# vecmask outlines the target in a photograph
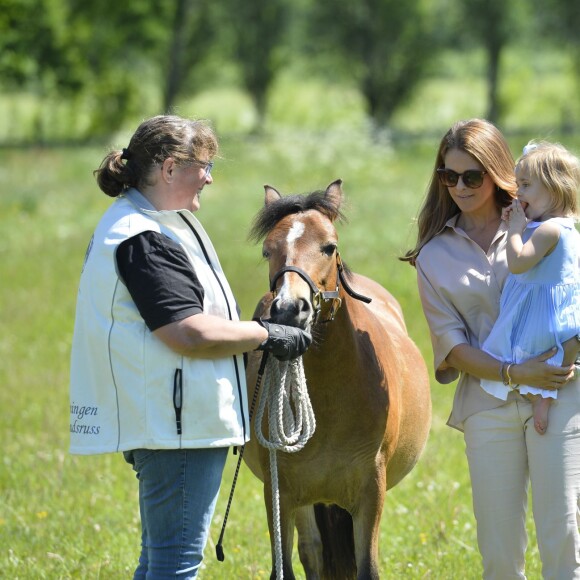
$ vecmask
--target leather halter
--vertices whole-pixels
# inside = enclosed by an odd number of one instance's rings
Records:
[[[339,252],[336,255],[337,267],[337,272],[336,289],[330,291],[320,290],[308,274],[300,268],[293,266],[286,266],[277,271],[270,281],[270,290],[275,297],[276,295],[276,283],[286,272],[292,272],[297,274],[309,285],[312,295],[311,303],[314,310],[314,323],[316,323],[323,303],[331,302],[329,316],[327,319],[320,322],[328,322],[333,320],[342,303],[340,296],[340,284],[342,284],[347,294],[356,299],[366,303],[370,303],[372,299],[355,292],[348,284]]]

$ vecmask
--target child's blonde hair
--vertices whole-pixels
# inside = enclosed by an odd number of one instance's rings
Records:
[[[530,141],[526,146],[522,155],[516,162],[516,166],[525,171],[533,178],[538,179],[542,184],[552,195],[552,208],[563,216],[579,218],[578,192],[580,188],[580,159],[574,155],[559,143],[553,143],[545,141]]]

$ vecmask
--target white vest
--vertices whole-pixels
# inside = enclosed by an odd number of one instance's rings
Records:
[[[70,412],[71,453],[88,454],[123,451],[137,448],[160,449],[219,447],[244,444],[249,438],[248,410],[243,356],[234,356],[218,359],[194,359],[181,356],[170,349],[149,330],[116,270],[115,252],[121,242],[143,231],[153,231],[165,234],[181,245],[191,261],[194,270],[204,289],[204,313],[238,321],[237,306],[210,239],[197,219],[188,210],[156,212],[138,207],[139,193],[130,190],[127,195],[116,199],[99,223],[88,248],[79,288],[71,361]]]

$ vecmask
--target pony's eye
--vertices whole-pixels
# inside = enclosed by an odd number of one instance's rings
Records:
[[[270,257],[270,252],[268,250],[264,249],[263,248],[262,255],[264,259],[269,259]]]
[[[336,249],[336,244],[331,244],[326,245],[322,247],[322,253],[323,253],[328,256],[331,257]]]

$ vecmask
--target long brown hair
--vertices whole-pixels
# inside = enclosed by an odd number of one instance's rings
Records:
[[[496,201],[499,207],[504,207],[510,204],[517,190],[514,173],[514,160],[508,145],[501,132],[491,122],[481,119],[470,119],[455,123],[442,138],[437,154],[433,171],[426,195],[417,218],[418,228],[417,244],[400,259],[414,265],[421,248],[441,231],[448,220],[461,211],[450,195],[447,188],[439,182],[436,170],[444,165],[444,158],[449,150],[454,149],[466,152],[479,162],[491,177],[496,186]]]
[[[173,115],[159,115],[143,121],[133,135],[126,149],[111,151],[103,160],[99,168],[94,171],[100,189],[109,196],[116,197],[132,186],[138,188],[147,184],[154,167],[163,163],[165,159],[171,157],[181,166],[200,160],[200,154],[206,154],[211,160],[218,152],[218,141],[211,127],[204,121],[187,119]]]

